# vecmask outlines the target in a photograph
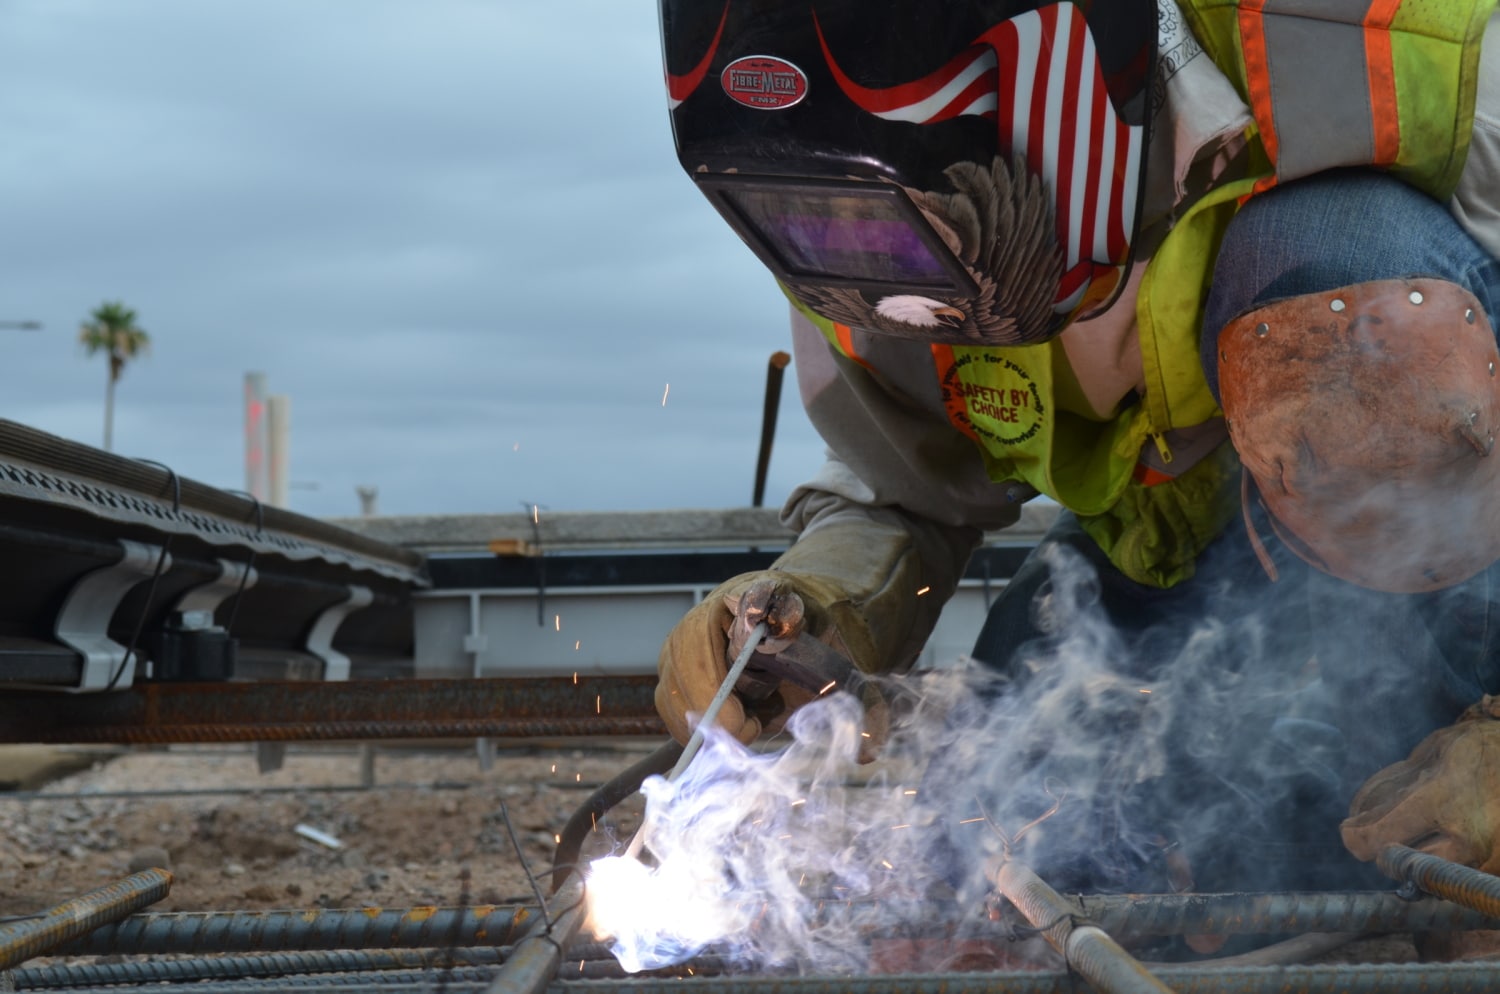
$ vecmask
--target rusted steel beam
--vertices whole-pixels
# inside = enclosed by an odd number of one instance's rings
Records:
[[[411,679],[330,682],[270,681],[141,684],[122,691],[85,695],[21,692],[0,695],[0,742],[55,743],[156,743],[462,737],[518,738],[556,736],[665,735],[653,704],[655,677],[587,677],[569,678]]]

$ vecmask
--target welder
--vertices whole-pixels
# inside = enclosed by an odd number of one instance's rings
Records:
[[[1154,776],[1137,838],[1093,839],[1101,858],[1055,869],[1078,888],[1140,886],[1157,852],[1185,854],[1201,888],[1308,889],[1368,882],[1339,839],[1356,788],[1383,768],[1350,819],[1361,859],[1380,841],[1435,844],[1476,865],[1496,862],[1494,838],[1470,836],[1495,774],[1476,759],[1443,767],[1438,799],[1402,807],[1427,765],[1461,750],[1431,747],[1393,765],[1500,683],[1500,451],[1500,362],[1494,330],[1500,285],[1500,44],[1482,45],[1495,0],[1288,4],[1158,0],[977,0],[964,4],[660,0],[667,83],[678,159],[694,182],[787,294],[802,402],[828,446],[827,463],[786,501],[781,519],[800,536],[769,570],[730,578],[683,618],[661,648],[657,708],[680,740],[717,689],[751,622],[768,621],[774,642],[811,632],[872,674],[911,668],[985,533],[1009,527],[1038,495],[1060,505],[1055,523],[993,603],[972,655],[1022,688],[1072,621],[1057,605],[1065,565],[1088,577],[1070,596],[1113,626],[1120,673],[1151,681],[1210,632],[1216,660],[1183,700],[1213,735],[1179,717],[1163,733],[1185,743]],[[805,695],[789,688],[776,711],[732,699],[717,720],[747,744],[777,726]],[[1213,800],[1239,813],[1207,834],[1168,822]],[[1132,746],[1111,712],[1078,716],[1077,734]],[[1500,735],[1486,712],[1443,733],[1445,745]]]

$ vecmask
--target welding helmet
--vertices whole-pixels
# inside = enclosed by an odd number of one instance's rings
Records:
[[[936,343],[1006,346],[1046,341],[1067,325],[1106,309],[1124,283],[1139,222],[1157,21],[1153,0],[1067,0],[1049,4],[1012,0],[933,3],[929,0],[661,0],[660,17],[671,119],[679,161],[701,191],[783,285],[815,312],[836,323]]]

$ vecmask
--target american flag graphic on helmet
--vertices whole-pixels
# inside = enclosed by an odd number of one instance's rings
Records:
[[[848,98],[865,110],[887,120],[926,124],[972,114],[996,121],[1000,143],[1045,181],[1056,215],[1058,240],[1064,251],[1064,274],[1054,308],[1057,312],[1073,311],[1095,276],[1113,275],[1126,258],[1134,225],[1144,128],[1122,122],[1110,101],[1091,32],[1079,7],[1068,1],[1033,10],[992,27],[940,69],[920,79],[892,87],[865,88],[841,71],[818,25],[819,40],[830,71]]]

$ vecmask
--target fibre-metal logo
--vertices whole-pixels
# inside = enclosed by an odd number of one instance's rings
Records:
[[[807,95],[808,83],[806,75],[796,66],[784,60],[769,56],[751,56],[738,59],[726,66],[721,75],[721,85],[725,93],[733,100],[747,107],[767,110],[786,109],[798,103]]]

